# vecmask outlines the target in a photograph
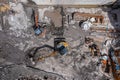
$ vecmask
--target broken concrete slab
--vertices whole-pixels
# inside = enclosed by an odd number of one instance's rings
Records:
[[[24,62],[24,56],[26,56],[26,51],[34,47],[38,47],[43,45],[45,44],[54,45],[53,40],[56,36],[51,35],[50,29],[49,31],[48,29],[48,34],[50,35],[48,39],[35,36],[32,28],[31,25],[33,25],[31,21],[31,18],[33,6],[29,6],[29,9],[24,9],[25,5],[24,7],[22,3],[16,4],[16,3],[12,5],[13,10],[17,11],[19,13],[8,15],[9,21],[10,26],[6,26],[10,28],[4,30],[4,28],[2,31],[3,33],[0,32],[0,43],[4,49],[5,53],[6,54],[2,53],[1,57],[4,58],[5,56],[5,60],[1,58],[1,62],[3,62],[3,65],[16,63],[14,66],[13,64],[13,68],[6,68],[6,70],[0,69],[4,71],[2,71],[3,75],[2,76],[3,79],[9,79],[13,80],[15,78],[17,79],[21,77],[22,76],[18,74],[23,74],[23,77],[27,76],[28,78],[27,74],[30,73],[30,75],[33,75],[37,72],[35,71],[23,70],[27,68],[25,66],[24,64],[17,66],[17,63],[18,64]],[[67,25],[67,27],[65,27],[65,31],[63,36],[65,37],[67,42],[71,45],[68,45],[71,47],[68,54],[67,54],[63,56],[59,55],[59,54],[53,57],[46,58],[45,61],[39,62],[36,65],[36,67],[43,70],[48,73],[50,73],[49,75],[58,73],[57,74],[62,76],[62,80],[86,80],[84,79],[91,80],[97,80],[106,79],[99,71],[97,68],[99,67],[96,66],[97,60],[99,58],[91,58],[89,52],[84,52],[88,50],[87,49],[83,47],[84,42],[84,38],[88,35],[89,35],[89,32],[86,32],[82,31],[78,24],[78,22],[74,21],[73,20],[73,24],[71,20],[70,24]],[[54,7],[47,7],[45,8],[39,7],[39,10],[40,20],[38,21],[49,22],[49,18],[46,18],[48,17],[43,15],[47,12],[49,12],[55,10]],[[107,16],[107,12],[102,11],[102,9],[91,8],[73,8],[73,12],[81,10],[79,11],[84,12],[95,13],[104,14],[104,12]],[[72,13],[71,8],[68,8],[63,10],[69,14],[71,14]],[[42,74],[44,75],[45,73],[39,73],[40,75],[40,79],[41,79],[45,80],[41,77]],[[4,42],[9,43],[11,44],[7,45],[9,44],[4,44]],[[55,17],[53,14],[52,16],[54,19],[55,21]],[[54,80],[56,80],[58,79],[59,80],[59,76]],[[11,74],[7,73],[9,72],[9,69]],[[69,11],[65,11],[68,9],[69,9]],[[15,73],[17,75],[14,77]],[[53,80],[55,78],[50,78]],[[0,68],[1,68],[1,64],[0,63]],[[53,77],[54,77],[54,75],[50,76]],[[43,51],[39,51],[37,52],[41,52]],[[4,64],[4,61],[5,62],[7,63]],[[48,52],[44,53],[47,54],[47,53]],[[18,9],[16,8],[19,7]],[[108,20],[108,15],[107,18]],[[16,66],[18,67],[17,69]],[[1,72],[0,74],[1,76]]]
[[[46,0],[42,1],[43,0],[31,0],[33,1],[38,5],[62,5],[60,4],[65,5],[101,5],[113,3],[117,0],[108,0],[110,1],[103,0],[99,1],[93,0],[81,0],[83,1],[75,0],[76,1],[72,0],[68,0],[64,1],[64,0],[63,1],[55,0],[48,0],[50,1]]]

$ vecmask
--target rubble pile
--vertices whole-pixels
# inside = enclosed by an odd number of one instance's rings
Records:
[[[10,8],[9,10],[5,10],[5,12],[0,12],[0,19],[1,17],[0,26],[0,79],[3,80],[112,80],[117,77],[116,68],[118,69],[120,68],[115,66],[119,64],[119,42],[120,44],[119,35],[119,15],[118,17],[119,8],[114,10],[110,7],[106,8],[105,10],[100,7],[101,8],[79,8],[62,6],[41,6],[35,5],[34,0],[28,1],[30,0],[15,0],[15,2],[11,0],[8,4]],[[68,51],[66,54],[62,55],[58,52],[54,56],[52,55],[49,56],[40,61],[34,60],[35,59],[42,56],[46,56],[54,51],[55,51],[55,49],[53,50],[46,48],[36,51],[37,55],[33,58],[28,53],[32,52],[34,56],[35,47],[40,47],[44,45],[46,45],[55,46],[54,39],[58,37],[64,37],[68,44],[69,44]],[[35,32],[34,27],[38,27],[36,28],[39,29],[42,27],[41,31],[42,33],[43,29],[47,30],[43,36],[37,35],[35,35]],[[52,34],[56,28],[59,32],[61,32],[60,27],[61,27],[65,30],[61,31],[65,33],[61,36]],[[33,21],[38,18],[38,22]],[[40,27],[34,25],[37,23]],[[38,15],[34,14],[38,11]],[[62,8],[64,13],[61,12]],[[116,73],[113,76],[112,73]],[[106,65],[108,67],[106,70]],[[32,4],[31,6],[28,4]],[[107,70],[108,68],[111,70]],[[105,60],[108,59],[109,57],[109,60]],[[111,67],[108,66],[111,65]],[[37,18],[35,17],[38,16]],[[117,20],[116,18],[117,15]]]

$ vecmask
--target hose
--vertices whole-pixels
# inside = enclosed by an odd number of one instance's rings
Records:
[[[46,45],[41,46],[36,48],[34,52],[32,57],[34,57],[36,53],[39,49],[47,47],[54,50],[54,47],[51,46],[46,44]]]

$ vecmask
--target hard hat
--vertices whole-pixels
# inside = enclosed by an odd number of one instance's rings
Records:
[[[103,56],[102,59],[104,60],[108,60],[108,57],[107,56]]]
[[[90,18],[91,23],[92,22],[95,22],[95,18],[91,17],[93,18]]]

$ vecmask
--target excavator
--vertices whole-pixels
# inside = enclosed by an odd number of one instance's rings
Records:
[[[34,62],[41,61],[45,60],[46,58],[51,57],[57,55],[58,52],[60,55],[65,55],[68,51],[68,46],[69,46],[67,42],[66,43],[65,38],[54,38],[54,47],[46,44],[47,45],[45,45],[38,47],[35,48],[34,51],[31,51],[33,52],[28,54],[29,58],[33,58],[33,60]],[[38,59],[35,59],[35,57],[37,53],[40,49],[44,49],[42,48],[48,48],[52,50],[53,51],[49,54],[47,55],[43,55],[36,58]]]
[[[53,30],[57,30],[53,32],[56,32],[53,34],[57,37],[55,38],[54,39],[54,46],[51,46],[46,44],[42,46],[34,48],[34,50],[32,52],[28,53],[29,58],[32,58],[32,61],[36,62],[45,60],[46,58],[54,56],[58,54],[59,52],[60,55],[64,55],[68,53],[68,50],[69,44],[68,44],[63,36],[64,30],[64,21],[65,15],[64,17],[63,7],[59,7],[61,8],[62,22],[62,26],[60,27],[54,27],[55,29]],[[38,51],[44,48],[48,48],[52,50],[52,52],[50,54],[46,55],[44,55],[37,57],[37,59],[34,57],[36,56]],[[35,15],[35,23],[36,23],[34,27],[35,27],[34,30],[36,35],[38,35],[42,34],[43,31],[42,31],[40,26],[38,24],[38,17],[39,16]]]
[[[34,32],[36,36],[44,36],[46,32],[46,24],[41,23],[40,25],[38,20],[39,18],[39,16],[38,9],[35,9],[34,12],[34,21],[35,25],[33,26]]]

